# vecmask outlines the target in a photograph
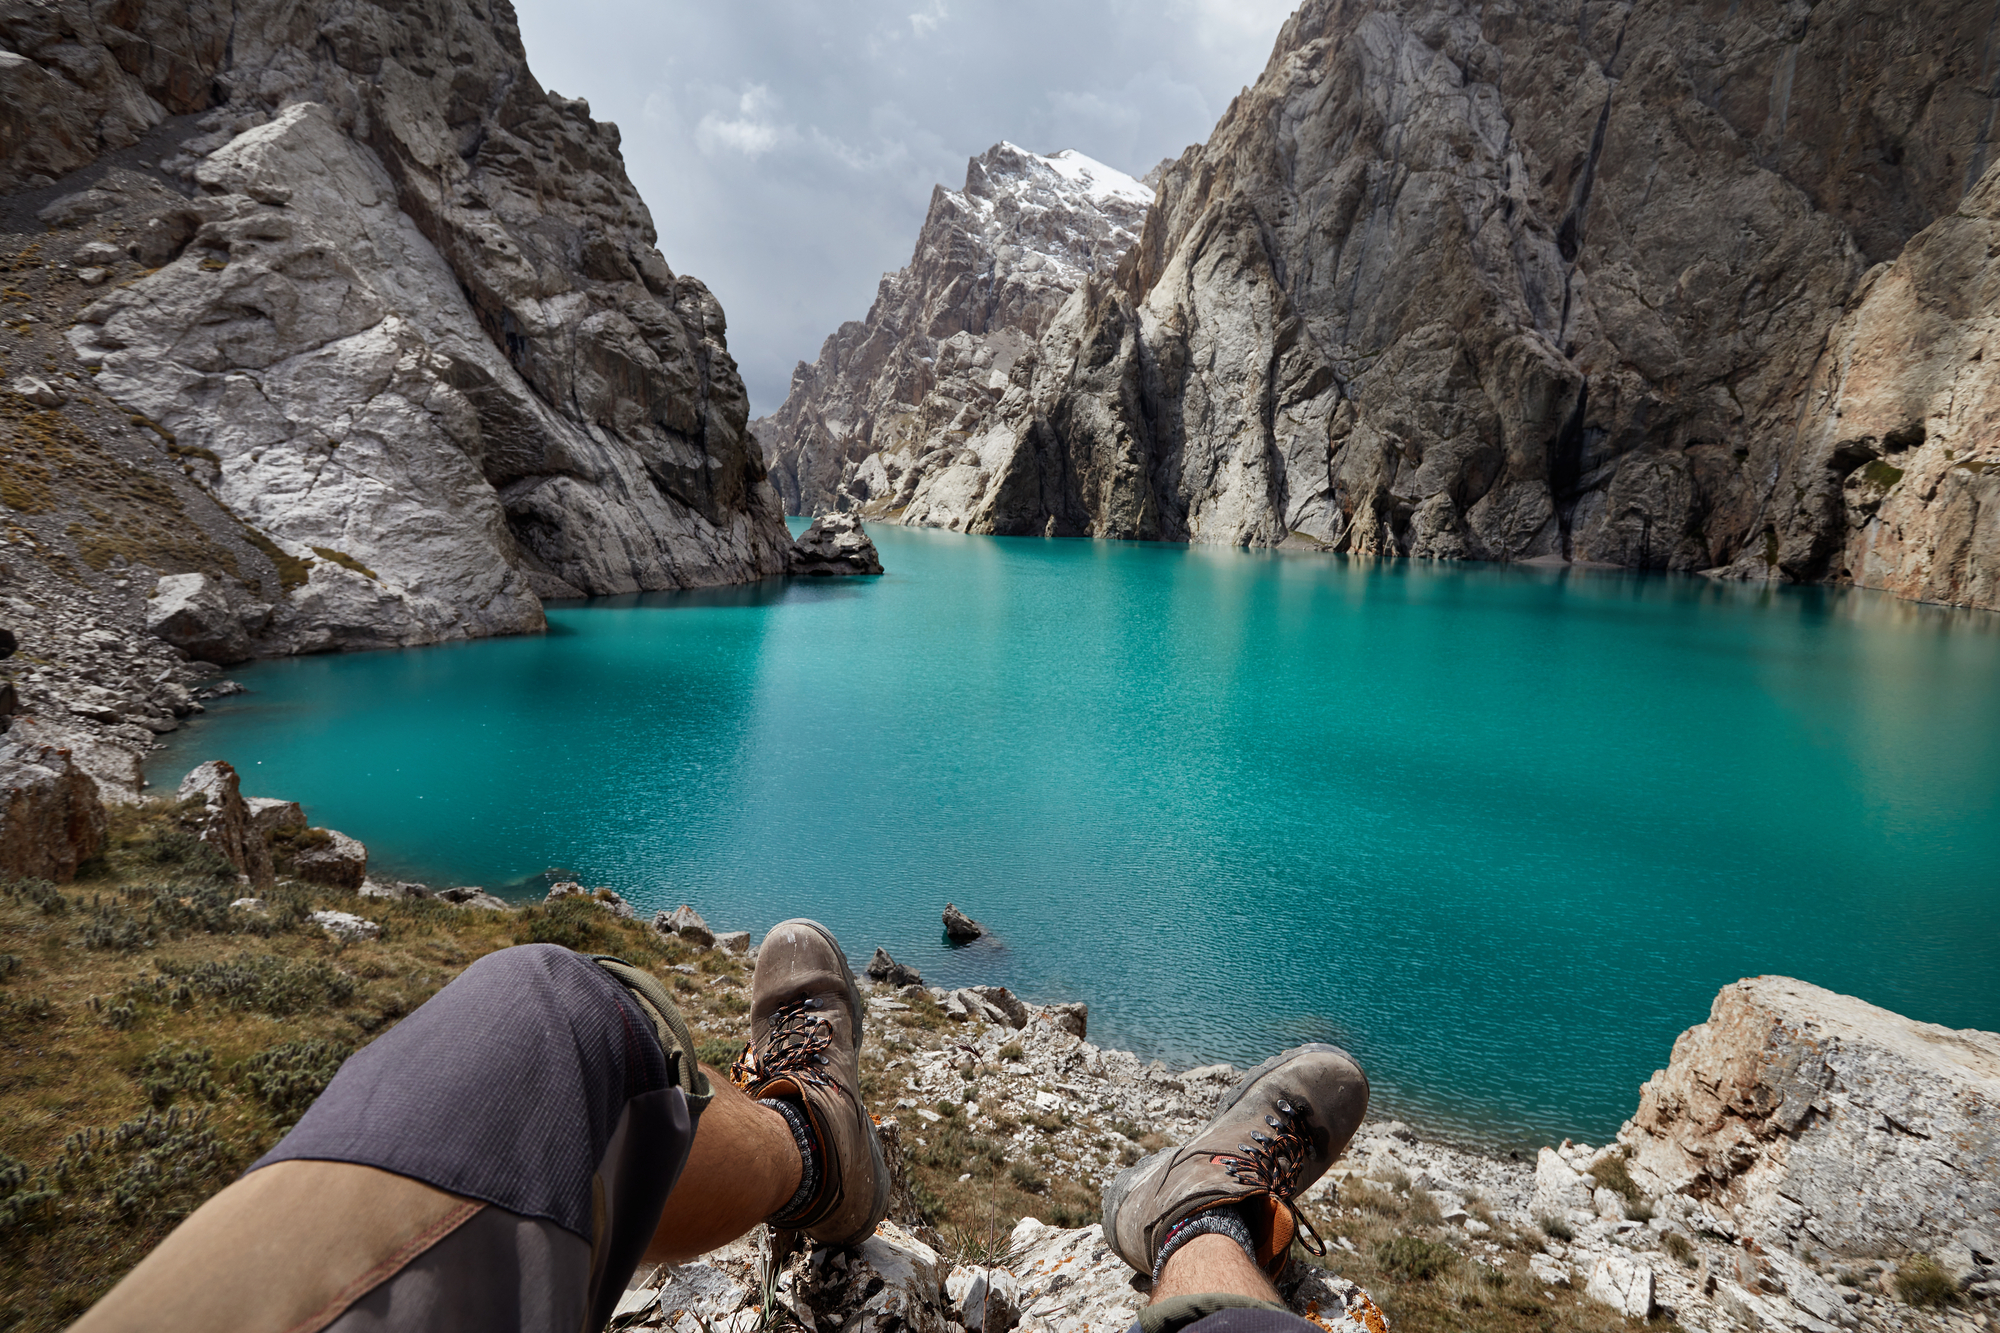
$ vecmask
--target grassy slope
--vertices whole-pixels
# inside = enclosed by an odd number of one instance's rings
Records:
[[[720,951],[700,951],[577,899],[502,914],[422,902],[400,904],[290,886],[266,895],[268,916],[228,910],[240,890],[211,852],[178,830],[165,805],[116,811],[112,849],[73,886],[0,885],[0,1330],[54,1330],[76,1317],[175,1224],[275,1142],[345,1054],[414,1009],[481,954],[540,940],[623,957],[655,970],[676,991],[709,1065],[726,1067],[745,1035],[749,976],[745,962]],[[1432,1244],[1445,1234],[1391,1190],[1315,1219],[1325,1236],[1346,1235],[1361,1253],[1332,1250],[1328,1266],[1369,1286],[1401,1333],[1614,1329],[1626,1323],[1565,1293],[1549,1303],[1512,1262],[1503,1281]],[[1050,1140],[1018,1158],[950,1121],[934,1127],[907,1160],[913,1194],[952,1252],[993,1256],[1022,1215],[1072,1227],[1096,1220],[1096,1196],[1057,1170],[1056,1136],[1081,1133],[1116,1144],[1129,1160],[1160,1144],[1137,1126],[1035,1121]],[[941,1043],[951,1028],[936,1006],[920,1003],[868,1040],[862,1089],[878,1115],[889,1110],[899,1092],[880,1067],[887,1053]],[[335,907],[379,922],[381,938],[341,946],[303,918],[317,907]],[[1522,1263],[1535,1238],[1512,1239]]]

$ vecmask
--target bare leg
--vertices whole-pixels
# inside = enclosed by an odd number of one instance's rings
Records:
[[[1280,1302],[1280,1296],[1260,1268],[1251,1261],[1242,1246],[1228,1236],[1209,1234],[1191,1238],[1170,1256],[1151,1295],[1152,1303],[1180,1295],[1229,1294],[1257,1300]]]
[[[707,1070],[714,1097],[701,1116],[688,1160],[667,1202],[646,1255],[648,1261],[681,1262],[723,1246],[751,1230],[787,1204],[800,1185],[802,1163],[786,1119],[771,1109],[750,1100],[721,1074]]]

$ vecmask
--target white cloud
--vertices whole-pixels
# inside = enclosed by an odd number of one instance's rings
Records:
[[[776,109],[776,102],[766,85],[751,85],[744,90],[737,102],[738,117],[728,119],[712,110],[703,115],[696,129],[696,141],[704,153],[728,150],[753,158],[769,152],[796,134],[792,127],[777,125],[764,114]]]
[[[728,313],[729,341],[759,414],[777,407],[795,361],[816,357],[822,340],[844,321],[864,316],[881,275],[907,263],[934,185],[960,186],[968,158],[1005,139],[1043,153],[1071,148],[1136,176],[1207,137],[1228,99],[1260,73],[1292,0],[1013,0],[1009,5],[967,6],[951,0],[745,0],[723,5],[693,0],[515,0],[531,67],[543,85],[588,98],[598,117],[623,123],[626,166],[652,211],[667,262],[708,282]]]

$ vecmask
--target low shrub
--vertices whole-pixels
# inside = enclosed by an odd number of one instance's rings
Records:
[[[1899,1265],[1893,1283],[1899,1298],[1909,1305],[1920,1307],[1940,1307],[1957,1303],[1958,1297],[1957,1282],[1930,1256],[1917,1255]]]
[[[282,1127],[293,1125],[331,1081],[351,1052],[349,1046],[329,1039],[319,1038],[282,1042],[252,1056],[235,1066],[234,1075],[270,1112],[275,1123]]]
[[[354,995],[355,979],[319,959],[290,960],[274,955],[259,955],[226,961],[211,961],[191,966],[161,962],[161,973],[182,979],[195,994],[215,999],[228,1008],[259,1011],[275,1018],[342,1005]]]
[[[1568,1242],[1575,1240],[1575,1233],[1572,1227],[1563,1219],[1555,1217],[1542,1217],[1536,1219],[1536,1224],[1545,1235],[1553,1239]]]
[[[1008,1175],[1015,1186],[1028,1193],[1039,1194],[1047,1190],[1047,1180],[1042,1176],[1028,1163],[1018,1161],[1009,1166]]]
[[[1698,1259],[1697,1249],[1687,1237],[1677,1232],[1667,1232],[1663,1240],[1663,1245],[1668,1254],[1683,1266],[1690,1267],[1696,1266]]]
[[[183,1093],[196,1102],[214,1102],[220,1095],[220,1090],[212,1075],[213,1051],[208,1047],[182,1043],[167,1043],[143,1058],[137,1071],[137,1078],[148,1101],[155,1109],[164,1109]]]
[[[1402,1281],[1427,1281],[1455,1266],[1459,1258],[1457,1252],[1448,1245],[1408,1235],[1397,1235],[1375,1247],[1376,1262],[1385,1272]]]
[[[999,1059],[1006,1062],[1018,1062],[1023,1060],[1025,1055],[1024,1046],[1018,1041],[1011,1041],[1001,1047],[997,1053]]]

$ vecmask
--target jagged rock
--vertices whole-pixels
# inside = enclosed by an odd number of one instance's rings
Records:
[[[655,929],[663,933],[675,934],[701,948],[713,947],[716,942],[716,936],[699,913],[684,903],[671,913],[663,911],[656,913],[653,924]]]
[[[367,850],[361,842],[332,829],[308,829],[289,858],[290,873],[302,880],[335,888],[358,890],[366,880]]]
[[[309,827],[300,803],[276,798],[246,797],[244,800],[252,833],[269,844],[286,834],[302,833]]]
[[[252,827],[250,811],[240,792],[239,774],[227,761],[215,760],[198,765],[183,778],[176,793],[180,801],[202,800],[202,809],[196,820],[198,838],[215,848],[240,873],[261,887],[272,883],[274,867],[270,846]]]
[[[1608,1306],[1631,1318],[1644,1319],[1649,1317],[1654,1307],[1654,1274],[1643,1261],[1614,1254],[1608,1254],[1599,1258],[1585,1286],[1585,1297]]]
[[[896,986],[923,985],[922,977],[916,969],[896,962],[883,947],[878,946],[865,969],[865,974],[868,978]]]
[[[0,739],[0,875],[9,878],[39,878],[62,882],[72,880],[79,866],[103,850],[107,837],[108,819],[95,782],[77,766],[67,751],[10,735]]]
[[[1572,1281],[1571,1273],[1565,1266],[1543,1254],[1531,1254],[1528,1260],[1528,1265],[1531,1275],[1545,1286],[1552,1288],[1569,1288]]]
[[[68,722],[54,722],[43,716],[17,716],[6,734],[20,743],[41,745],[69,751],[74,764],[97,783],[100,798],[108,802],[126,804],[141,800],[143,784],[140,755],[135,746]]]
[[[358,890],[359,896],[396,901],[406,901],[436,897],[427,885],[414,882],[382,882],[367,878]]]
[[[309,914],[309,920],[322,928],[329,937],[345,942],[375,939],[381,935],[381,927],[376,923],[349,913],[334,911],[316,911]]]
[[[39,378],[24,375],[16,378],[7,385],[10,391],[41,407],[48,408],[62,407],[67,401],[67,396]]]
[[[790,513],[856,510],[866,516],[937,522],[902,514],[923,487],[955,492],[978,472],[982,424],[1023,368],[1016,365],[1069,294],[1091,274],[1108,275],[1137,236],[1153,191],[1129,177],[1071,150],[1045,157],[1003,143],[970,160],[961,192],[936,188],[909,267],[885,277],[865,320],[847,323],[826,340],[816,364],[798,364],[785,405],[754,425]]]
[[[981,985],[968,988],[970,992],[985,1001],[988,1006],[1001,1014],[1008,1025],[1017,1029],[1025,1026],[1029,1019],[1029,1007],[1013,995],[1007,988]]]
[[[162,576],[146,606],[145,627],[149,633],[197,658],[226,665],[246,660],[251,654],[249,636],[223,581],[205,574],[191,573]]]
[[[559,882],[551,887],[545,897],[545,901],[551,901],[566,897],[581,897],[623,919],[632,919],[635,914],[634,909],[623,897],[607,887],[587,889],[577,882]]]
[[[502,899],[476,886],[456,886],[437,891],[436,897],[455,906],[488,910],[511,910],[510,906]]]
[[[715,933],[715,947],[732,954],[745,955],[750,951],[750,936],[748,931],[727,931]]]
[[[796,540],[789,567],[792,574],[805,576],[878,575],[884,572],[877,551],[858,518],[845,514],[820,515]]]
[[[962,1265],[952,1268],[946,1279],[945,1290],[958,1322],[970,1333],[1007,1333],[1014,1328],[1020,1317],[1019,1297],[1020,1282],[1010,1270],[993,1267],[967,1267]]]
[[[948,903],[942,915],[944,929],[948,938],[956,942],[966,942],[977,939],[986,933],[985,928]]]
[[[1619,1136],[1631,1153],[1630,1174],[1651,1194],[1684,1194],[1731,1218],[1739,1233],[1779,1246],[1850,1255],[1891,1255],[1934,1250],[1990,1225],[2000,1209],[2000,1144],[1989,1128],[2000,1113],[2000,1035],[1924,1024],[1790,978],[1758,976],[1722,988],[1705,1023],[1681,1034],[1669,1064],[1643,1086],[1638,1111]]]
[[[794,1296],[814,1312],[817,1320],[848,1333],[947,1333],[943,1296],[945,1269],[936,1251],[893,1221],[885,1221],[857,1247],[845,1252],[821,1247],[802,1268]]]
[[[1083,1002],[1059,1002],[1040,1007],[1040,1011],[1050,1022],[1061,1030],[1077,1038],[1087,1037],[1088,1005]]]

